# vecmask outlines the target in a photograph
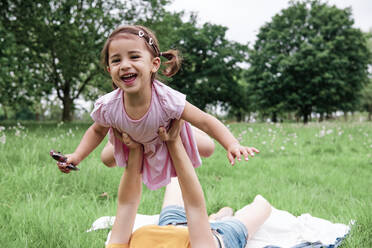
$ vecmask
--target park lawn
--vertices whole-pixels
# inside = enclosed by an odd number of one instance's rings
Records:
[[[228,162],[224,149],[217,144],[215,153],[209,158],[203,159],[203,166],[198,168],[197,172],[205,193],[209,214],[227,205],[237,209],[252,201],[255,195],[260,194],[270,201],[275,208],[286,210],[295,215],[306,213],[335,222],[348,224],[351,219],[356,221],[351,233],[345,241],[342,247],[372,247],[372,124],[367,122],[311,123],[305,126],[301,124],[230,124],[229,127],[242,144],[257,147],[262,152],[247,162],[241,162],[232,167]],[[123,170],[122,168],[109,169],[100,163],[100,152],[103,148],[104,142],[85,160],[80,164],[81,171],[65,175],[59,172],[54,162],[48,155],[50,148],[70,154],[75,148],[89,124],[37,123],[0,125],[6,128],[0,132],[0,230],[1,247],[103,247],[108,230],[103,230],[87,233],[85,232],[99,216],[115,215],[118,184]],[[157,214],[160,210],[163,190],[150,191],[145,186],[139,212],[145,214]],[[104,193],[108,196],[100,196]]]

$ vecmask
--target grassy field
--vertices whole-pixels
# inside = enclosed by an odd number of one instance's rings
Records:
[[[357,221],[342,247],[372,247],[372,123],[351,123],[339,122],[337,123],[315,123],[304,126],[300,124],[230,124],[230,128],[243,144],[260,148],[261,154],[247,162],[242,162],[233,167],[229,166],[224,149],[218,145],[213,156],[203,160],[203,166],[196,171],[204,188],[209,214],[228,204],[236,210],[251,201],[256,194],[261,194],[273,204],[276,208],[286,210],[295,215],[306,213],[335,222],[348,224],[351,219]],[[100,163],[99,155],[104,144],[100,145],[89,157],[80,164],[81,171],[67,175],[60,173],[48,153],[51,148],[67,153],[73,152],[89,124],[35,124],[26,124],[0,125],[0,142],[0,247],[102,247],[108,231],[85,232],[98,217],[115,214],[116,208],[117,188],[122,172],[121,168],[108,169]],[[160,211],[163,190],[152,191],[145,187],[139,213],[155,214]],[[101,196],[105,191],[108,196]]]

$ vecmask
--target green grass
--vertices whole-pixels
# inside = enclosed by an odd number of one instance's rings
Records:
[[[213,156],[203,160],[203,166],[196,171],[204,188],[209,214],[228,204],[236,210],[251,201],[256,194],[261,194],[271,202],[276,208],[286,210],[296,215],[306,213],[335,222],[347,224],[352,219],[357,221],[342,247],[372,247],[372,124],[368,123],[340,123],[300,124],[231,124],[230,128],[242,144],[257,147],[262,153],[247,162],[242,162],[233,167],[229,166],[224,149],[218,145]],[[81,171],[65,175],[59,172],[53,160],[47,154],[51,148],[67,153],[72,152],[78,144],[88,124],[44,124],[30,123],[24,126],[7,124],[0,134],[0,233],[1,247],[102,247],[108,231],[104,230],[89,233],[85,232],[98,217],[115,214],[116,208],[117,188],[122,172],[121,168],[108,169],[100,163],[99,153],[103,147],[104,142],[80,165]],[[145,187],[139,213],[155,214],[160,211],[163,189],[152,192]],[[102,192],[107,192],[109,197],[101,197]]]

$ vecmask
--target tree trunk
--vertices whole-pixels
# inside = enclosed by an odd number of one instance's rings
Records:
[[[303,123],[306,124],[308,123],[308,115],[309,114],[305,113],[303,115]]]
[[[346,110],[344,113],[344,121],[347,122],[348,120],[348,113]]]
[[[67,122],[71,122],[73,119],[73,100],[68,97],[69,96],[65,96],[62,102],[63,102],[63,108],[62,117],[62,121]]]
[[[272,114],[271,120],[273,123],[277,123],[277,114],[278,113],[274,112]]]
[[[236,114],[236,116],[237,122],[241,122],[242,120],[242,113],[239,109]]]
[[[319,122],[323,122],[324,120],[324,113],[322,113],[324,112],[320,113]]]
[[[8,120],[8,113],[6,108],[5,105],[1,105],[3,106],[4,115],[4,119],[7,120]]]

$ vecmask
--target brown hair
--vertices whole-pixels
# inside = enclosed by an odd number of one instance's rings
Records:
[[[133,34],[145,39],[145,43],[148,50],[152,56],[156,57],[160,57],[162,56],[168,60],[165,63],[166,67],[162,72],[164,76],[171,77],[177,73],[181,66],[181,58],[178,51],[172,49],[165,52],[160,52],[158,40],[154,34],[151,30],[143,26],[137,25],[126,25],[117,27],[109,36],[105,43],[103,48],[101,52],[101,62],[106,71],[109,64],[109,56],[108,52],[110,43],[117,35],[124,34]],[[151,77],[152,82],[155,78],[157,73],[153,73]],[[117,87],[113,84],[114,88]]]

